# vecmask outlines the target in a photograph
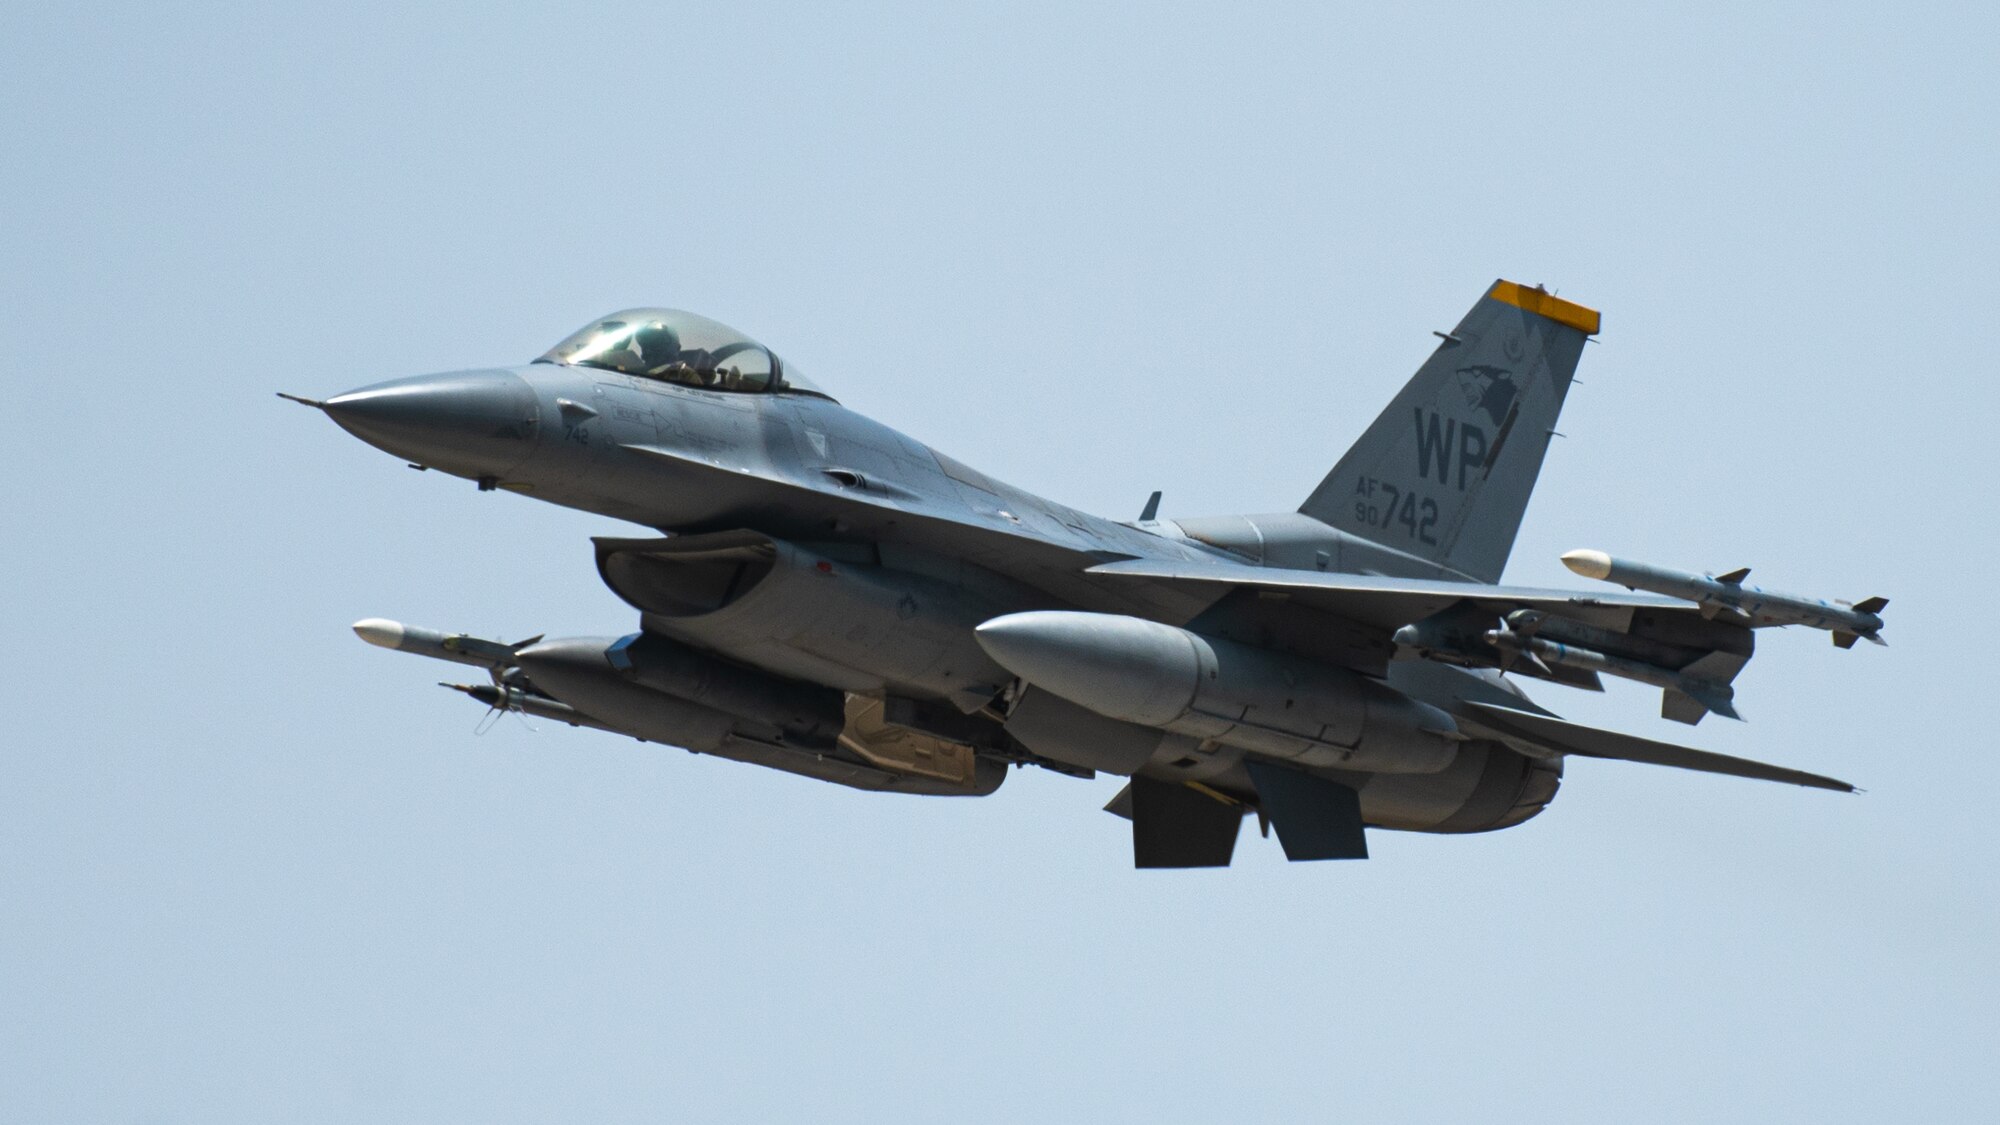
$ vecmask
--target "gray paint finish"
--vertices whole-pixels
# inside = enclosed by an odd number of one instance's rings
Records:
[[[627,310],[590,325],[532,365],[389,381],[313,403],[359,438],[414,463],[547,502],[633,521],[658,536],[597,540],[600,577],[640,614],[638,635],[511,646],[372,621],[356,627],[378,645],[487,666],[495,687],[472,694],[500,705],[861,788],[926,794],[989,794],[1010,764],[1134,776],[1133,827],[1142,866],[1226,862],[1231,850],[1219,825],[1252,809],[1275,819],[1293,859],[1362,855],[1353,816],[1379,827],[1458,833],[1504,827],[1532,816],[1554,796],[1564,754],[1610,757],[1844,790],[1840,781],[1566,724],[1528,700],[1510,676],[1596,687],[1597,672],[1668,686],[1668,697],[1734,716],[1726,684],[1749,658],[1754,621],[1728,607],[1668,597],[1497,586],[1595,312],[1502,281],[1491,288],[1297,512],[1157,520],[1157,497],[1136,525],[1089,515],[1009,486],[854,411],[787,373],[777,354],[721,324],[672,310]]]

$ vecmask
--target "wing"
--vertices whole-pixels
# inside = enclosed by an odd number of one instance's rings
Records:
[[[1223,563],[1190,566],[1146,559],[1103,563],[1087,572],[1107,579],[1156,582],[1209,591],[1219,607],[1285,606],[1257,623],[1260,627],[1310,614],[1306,634],[1353,637],[1356,630],[1387,638],[1411,623],[1454,620],[1501,622],[1523,610],[1546,617],[1538,631],[1584,637],[1613,656],[1615,674],[1631,673],[1634,653],[1661,660],[1654,671],[1703,677],[1682,682],[1699,690],[1733,675],[1749,657],[1751,636],[1747,621],[1704,617],[1701,608],[1679,600],[1647,595],[1594,594],[1438,580],[1277,570]],[[1585,726],[1510,705],[1460,698],[1449,708],[1469,732],[1496,739],[1533,756],[1564,754],[1629,761],[1848,792],[1855,787],[1830,777]],[[1677,706],[1674,688],[1667,688],[1667,707]],[[1516,665],[1513,671],[1538,675],[1534,668]]]
[[[1085,573],[1110,583],[1140,583],[1192,595],[1204,592],[1211,609],[1190,626],[1230,632],[1252,643],[1280,643],[1379,676],[1389,660],[1417,657],[1470,667],[1487,667],[1589,689],[1599,689],[1599,673],[1637,680],[1663,689],[1662,716],[1691,724],[1711,712],[1737,717],[1730,683],[1755,651],[1748,619],[1738,614],[1715,614],[1685,601],[1655,595],[1582,592],[1447,580],[1262,568],[1216,560],[1130,559],[1094,565]]]
[[[1299,604],[1328,612],[1348,620],[1392,630],[1467,602],[1501,611],[1536,609],[1605,629],[1624,631],[1630,627],[1635,613],[1641,610],[1681,613],[1700,619],[1700,610],[1683,601],[1651,595],[1602,594],[1438,580],[1273,569],[1220,562],[1185,563],[1150,559],[1112,561],[1091,567],[1089,574],[1146,580],[1189,588],[1205,588],[1216,594],[1245,588],[1286,597]]]

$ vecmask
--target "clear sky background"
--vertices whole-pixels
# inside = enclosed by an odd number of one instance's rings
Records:
[[[1020,6],[974,13],[951,6],[224,7],[9,4],[0,23],[0,308],[8,370],[0,510],[6,720],[0,734],[0,1118],[8,1121],[1601,1120],[1881,1121],[1994,1119],[2000,779],[1991,730],[1995,505],[1996,20],[1988,6]],[[452,669],[363,646],[347,625],[368,615],[499,637],[627,632],[633,617],[595,578],[587,536],[632,529],[406,468],[271,393],[329,394],[397,375],[527,360],[597,313],[643,303],[696,309],[759,336],[855,408],[1017,485],[1123,519],[1160,487],[1167,516],[1292,509],[1496,275],[1542,284],[1604,311],[1507,577],[1576,587],[1556,556],[1582,546],[1828,596],[1888,595],[1891,648],[1837,652],[1820,633],[1768,633],[1738,688],[1749,723],[1666,724],[1652,689],[1536,693],[1570,717],[1842,776],[1869,790],[1853,797],[1619,763],[1572,761],[1560,799],[1525,827],[1474,838],[1375,833],[1369,863],[1294,865],[1248,831],[1230,871],[1134,873],[1125,823],[1098,811],[1120,784],[1024,770],[982,802],[873,796],[595,733],[509,720],[476,737],[477,706],[430,685]]]

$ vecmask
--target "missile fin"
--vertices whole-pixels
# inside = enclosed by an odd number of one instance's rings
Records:
[[[1709,710],[1698,700],[1687,694],[1675,689],[1663,689],[1662,718],[1690,725],[1697,725]]]
[[[1886,647],[1888,642],[1877,633],[1865,634],[1865,639],[1876,645]]]
[[[1718,685],[1698,683],[1685,683],[1679,688],[1666,688],[1663,694],[1662,717],[1691,725],[1697,724],[1705,713],[1710,712],[1739,721],[1743,720],[1726,688]]]
[[[1525,667],[1531,674],[1545,678],[1555,679],[1553,669],[1539,657],[1525,648],[1511,647],[1502,647],[1498,665],[1502,671],[1512,671],[1519,667]]]
[[[1716,690],[1706,686],[1689,685],[1688,693],[1710,711],[1724,717],[1739,721],[1744,721],[1743,717],[1734,705],[1732,697],[1726,693],[1726,689]]]
[[[1741,654],[1715,650],[1679,669],[1682,675],[1692,680],[1719,684],[1727,684],[1734,679],[1748,662],[1749,657]]]
[[[1833,630],[1832,635],[1833,642],[1837,647],[1850,650],[1859,638],[1858,634],[1843,630]]]
[[[1853,608],[1861,613],[1879,614],[1890,601],[1886,597],[1874,596],[1854,604]]]
[[[1582,690],[1601,693],[1604,691],[1603,682],[1596,671],[1558,665],[1550,667],[1550,679],[1554,682]]]
[[[1752,571],[1749,567],[1742,567],[1724,574],[1715,576],[1716,581],[1731,585],[1741,585]]]
[[[1162,497],[1162,493],[1159,489],[1151,493],[1138,518],[1138,522],[1142,523],[1151,522],[1156,520]]]

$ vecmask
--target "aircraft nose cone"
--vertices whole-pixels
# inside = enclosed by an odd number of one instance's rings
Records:
[[[521,376],[507,371],[470,371],[397,379],[354,390],[327,400],[322,408],[335,422],[363,441],[415,463],[466,476],[501,476],[525,460],[532,450],[539,421],[537,395]]]

